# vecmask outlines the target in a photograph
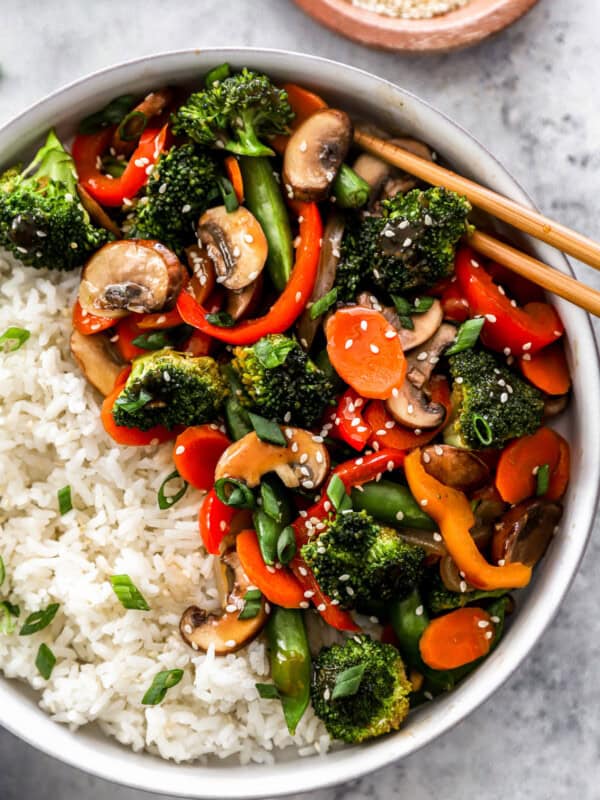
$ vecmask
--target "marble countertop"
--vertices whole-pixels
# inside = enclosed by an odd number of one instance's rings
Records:
[[[78,77],[118,61],[169,49],[237,44],[294,49],[334,58],[380,74],[426,98],[471,131],[509,167],[546,213],[600,240],[600,215],[591,200],[600,188],[600,73],[598,0],[545,0],[508,31],[472,49],[448,55],[412,57],[372,51],[319,28],[288,0],[203,0],[197,2],[149,0],[91,3],[80,0],[5,0],[0,31],[0,124],[45,94]],[[556,620],[518,673],[474,714],[448,734],[406,760],[352,784],[312,794],[315,800],[445,799],[527,800],[597,800],[600,796],[600,690],[597,677],[600,660],[600,617],[596,616],[596,590],[600,547],[597,530],[581,569]],[[117,787],[64,766],[0,731],[0,797],[4,800],[50,798],[60,800],[151,800],[157,796]],[[600,288],[600,278],[576,264],[584,279]]]

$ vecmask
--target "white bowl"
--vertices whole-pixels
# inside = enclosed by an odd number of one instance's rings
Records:
[[[490,696],[522,662],[555,614],[573,578],[585,548],[595,512],[599,479],[600,427],[596,410],[600,389],[597,351],[589,319],[583,311],[562,301],[555,301],[567,329],[575,397],[565,426],[572,445],[572,479],[561,527],[527,592],[521,593],[518,611],[504,640],[490,658],[454,692],[417,710],[399,732],[360,746],[344,747],[327,755],[300,759],[290,751],[275,766],[243,766],[221,763],[206,767],[174,764],[145,753],[135,753],[91,728],[74,732],[52,720],[37,707],[35,694],[18,682],[0,679],[0,724],[34,746],[66,763],[110,780],[149,791],[194,798],[262,798],[312,790],[356,778],[410,754],[454,726]],[[331,103],[354,110],[392,131],[402,131],[427,141],[459,171],[522,203],[531,202],[509,173],[481,145],[455,123],[407,91],[363,71],[320,58],[286,52],[236,48],[204,50],[192,50],[148,57],[102,71],[69,85],[33,106],[0,130],[0,152],[6,165],[36,144],[50,126],[56,126],[60,135],[70,136],[77,120],[123,92],[141,92],[166,84],[197,82],[208,68],[227,60],[235,67],[252,66],[280,80],[293,80],[321,90]],[[571,271],[565,259],[548,247],[530,242],[532,253],[563,272]]]

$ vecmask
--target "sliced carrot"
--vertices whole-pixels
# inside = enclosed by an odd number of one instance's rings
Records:
[[[340,309],[328,319],[325,328],[328,355],[335,370],[345,382],[363,397],[375,399],[388,399],[392,394],[394,389],[402,384],[406,371],[406,361],[397,332],[380,312],[366,308],[355,306]]]
[[[257,536],[254,530],[248,529],[239,533],[236,539],[236,549],[242,566],[251,583],[259,589],[268,601],[285,608],[298,608],[305,601],[303,588],[290,570],[284,567],[277,569],[265,565],[260,549]]]
[[[239,204],[244,203],[244,188],[242,175],[238,160],[235,156],[227,156],[224,161],[225,170],[234,190]]]
[[[316,112],[327,107],[327,103],[318,95],[305,88],[293,83],[285,83],[282,88],[287,92],[289,102],[295,115],[290,126],[291,130],[298,128],[302,123]],[[285,150],[289,137],[285,135],[279,135],[272,138],[269,142],[273,148],[277,153],[282,154]]]
[[[162,443],[176,437],[177,431],[170,431],[163,426],[157,425],[146,431],[142,431],[138,429],[125,426],[119,426],[115,423],[112,413],[114,402],[122,390],[129,374],[131,368],[127,367],[118,375],[113,391],[104,399],[101,410],[101,420],[106,431],[117,443],[125,445],[139,446]]]
[[[139,356],[147,355],[148,351],[133,344],[133,341],[143,333],[139,326],[138,321],[141,315],[132,314],[119,320],[116,327],[115,338],[115,344],[122,358],[126,361],[131,361]]]
[[[446,670],[458,668],[488,654],[493,640],[494,626],[488,613],[484,609],[473,607],[464,607],[432,620],[425,630],[419,642],[420,653],[425,664],[434,670]]]
[[[227,436],[214,426],[206,424],[186,428],[176,439],[174,445],[173,458],[175,465],[181,477],[197,489],[208,491],[214,484],[215,467],[221,455],[231,443]]]
[[[557,500],[561,498],[566,491],[569,482],[570,472],[570,449],[566,440],[557,433],[559,441],[559,455],[558,462],[552,474],[551,472],[548,490],[544,496],[547,500]]]
[[[114,326],[118,321],[118,319],[101,317],[93,315],[88,312],[84,312],[78,299],[73,306],[72,318],[73,326],[77,331],[83,335],[92,335],[106,330]]]
[[[569,391],[571,384],[569,369],[562,343],[558,341],[534,353],[528,361],[523,358],[519,359],[519,365],[524,376],[535,386],[550,395],[560,395],[565,394]]]
[[[410,429],[396,423],[393,418],[387,411],[383,402],[375,399],[367,407],[364,413],[364,419],[374,432],[369,441],[370,445],[376,443],[382,447],[404,450],[427,444],[443,429],[445,422],[437,428],[415,433],[415,429]],[[443,405],[446,410],[446,420],[451,410],[450,393],[447,380],[444,376],[433,376],[429,386],[432,401]]]
[[[502,453],[498,463],[496,475],[496,488],[504,501],[513,504],[519,503],[535,494],[537,482],[536,475],[539,468],[547,464],[552,478],[557,468],[561,455],[561,438],[553,429],[542,427],[535,434],[519,438],[508,445]],[[565,479],[557,479],[555,491],[559,489]],[[565,466],[564,462],[560,470],[564,473]],[[565,467],[568,474],[568,459]]]

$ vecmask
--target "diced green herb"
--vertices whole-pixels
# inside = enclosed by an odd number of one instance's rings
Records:
[[[231,478],[222,478],[217,480],[214,487],[217,495],[220,501],[229,506],[240,509],[251,509],[255,507],[255,501],[254,496],[251,490],[244,482]]]
[[[69,484],[57,491],[57,495],[60,515],[63,515],[69,512],[73,508],[71,494],[71,488]]]
[[[218,312],[206,314],[206,320],[211,324],[220,327],[232,327],[235,325],[235,321],[232,316],[228,313],[224,311],[218,311]]]
[[[2,556],[0,556],[0,587],[4,581],[6,577],[6,571],[4,562]]]
[[[115,405],[127,412],[132,413],[147,405],[153,398],[150,393],[142,389],[136,399],[132,400],[128,400],[126,395],[123,394],[119,395],[115,401]]]
[[[135,102],[134,96],[129,94],[120,96],[114,99],[104,108],[86,117],[80,122],[78,132],[86,135],[96,133],[102,129],[119,123],[127,113],[133,106]]]
[[[188,482],[181,478],[178,471],[174,470],[165,478],[158,491],[157,496],[158,507],[162,510],[170,508],[180,500],[185,494],[188,488]],[[176,493],[167,495],[165,492],[166,485],[175,479],[179,479],[182,481],[183,485]]]
[[[316,301],[313,304],[310,308],[310,317],[313,321],[324,314],[328,309],[334,305],[337,300],[338,292],[338,288],[336,286]]]
[[[35,662],[35,664],[40,674],[47,680],[49,679],[56,663],[56,658],[50,648],[46,644],[42,643],[39,647]]]
[[[365,671],[366,665],[362,663],[358,664],[348,668],[337,675],[335,685],[331,697],[332,700],[356,694],[359,688]]]
[[[19,632],[19,636],[31,635],[44,629],[51,624],[60,606],[60,603],[52,603],[45,609],[30,614],[26,619],[24,624]]]
[[[133,339],[132,344],[144,350],[157,350],[162,349],[170,345],[170,341],[168,333],[162,330],[158,330],[142,334]]]
[[[259,439],[266,442],[279,446],[286,446],[286,439],[279,425],[273,421],[253,413],[249,411],[248,415],[251,423]]]
[[[540,466],[537,471],[536,478],[536,492],[537,496],[542,496],[546,494],[549,488],[550,476],[550,467],[547,463]]]
[[[260,613],[262,595],[259,589],[252,589],[247,591],[244,597],[244,606],[238,615],[238,619],[243,620],[255,618]]]
[[[155,676],[151,685],[142,698],[142,704],[147,705],[156,705],[162,702],[166,695],[167,691],[175,686],[182,680],[184,672],[180,669],[173,669],[159,672]]]
[[[286,565],[292,560],[296,552],[296,542],[294,530],[292,526],[286,526],[281,532],[277,540],[277,556],[281,564]]]
[[[0,603],[0,634],[10,634],[14,632],[16,625],[16,620],[20,614],[20,610],[19,606],[13,604],[6,600],[1,602]]]
[[[207,73],[204,80],[206,88],[212,88],[215,83],[219,83],[229,77],[231,72],[230,66],[228,63],[224,63],[214,68]]]
[[[115,593],[124,608],[132,610],[141,610],[145,611],[150,610],[150,607],[141,593],[127,574],[115,575],[110,577],[110,582]]]
[[[464,322],[459,328],[454,342],[445,352],[446,356],[456,354],[468,349],[472,349],[477,341],[485,321],[485,317],[478,317],[480,318],[470,319]]]
[[[401,324],[404,329],[410,330],[414,330],[414,324],[410,316],[414,311],[414,307],[406,299],[401,296],[392,294],[391,297],[393,302]]]
[[[15,327],[9,327],[0,337],[0,349],[4,352],[13,352],[19,349],[30,337],[30,332],[26,329]]]
[[[262,511],[272,519],[277,522],[281,522],[283,518],[284,510],[282,501],[273,487],[269,476],[261,481],[260,488],[260,495],[262,503]]]
[[[489,446],[493,439],[493,432],[489,424],[485,418],[478,414],[473,414],[473,426],[477,437],[483,446]]]
[[[230,213],[236,211],[239,206],[238,199],[232,184],[229,179],[221,175],[217,180],[218,186],[227,212]]]
[[[424,313],[429,310],[432,306],[434,302],[434,298],[432,297],[427,296],[423,297],[415,298],[413,307],[412,312],[414,314],[420,314]]]
[[[279,691],[274,684],[256,683],[255,686],[259,695],[263,699],[279,699],[280,695]]]
[[[148,123],[148,116],[143,112],[134,109],[125,116],[119,125],[118,129],[118,133],[122,141],[128,142],[137,140],[142,134],[146,128]]]
[[[296,348],[296,343],[293,339],[285,337],[279,337],[272,339],[264,337],[255,344],[253,348],[254,353],[261,364],[268,369],[272,369],[284,364],[289,353]]]

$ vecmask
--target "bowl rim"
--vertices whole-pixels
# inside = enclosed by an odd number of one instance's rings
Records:
[[[115,783],[176,797],[265,798],[315,790],[352,780],[390,764],[423,747],[456,725],[486,700],[513,674],[550,624],[574,578],[591,533],[599,495],[600,461],[589,454],[600,450],[600,423],[582,411],[593,409],[594,398],[600,396],[600,376],[598,348],[588,314],[557,298],[555,302],[564,315],[572,337],[577,330],[578,358],[584,353],[591,358],[585,372],[586,393],[579,397],[582,410],[576,416],[587,420],[586,446],[581,453],[581,472],[586,475],[586,485],[577,505],[577,537],[565,531],[570,543],[568,562],[545,580],[551,585],[544,603],[537,603],[520,626],[491,657],[476,673],[451,693],[418,711],[411,731],[402,730],[362,746],[334,750],[324,757],[301,758],[269,765],[207,767],[174,763],[146,753],[139,754],[107,736],[94,742],[90,736],[76,735],[64,725],[54,722],[36,705],[26,706],[14,680],[0,675],[0,725],[41,751],[69,765]],[[168,67],[170,61],[186,65],[193,57],[208,54],[222,60],[241,58],[281,60],[281,69],[289,69],[289,60],[298,60],[330,71],[323,76],[326,83],[337,70],[387,88],[396,98],[406,97],[459,134],[466,147],[497,169],[497,180],[508,182],[510,196],[533,207],[532,201],[508,170],[473,136],[444,113],[411,92],[365,70],[329,59],[287,50],[249,47],[213,47],[198,49],[190,48],[147,55],[98,70],[63,86],[29,106],[0,128],[0,147],[17,134],[22,125],[50,113],[54,103],[79,88],[101,82],[111,76],[141,81],[149,64]],[[574,273],[566,257],[539,243],[535,250],[564,272]]]

